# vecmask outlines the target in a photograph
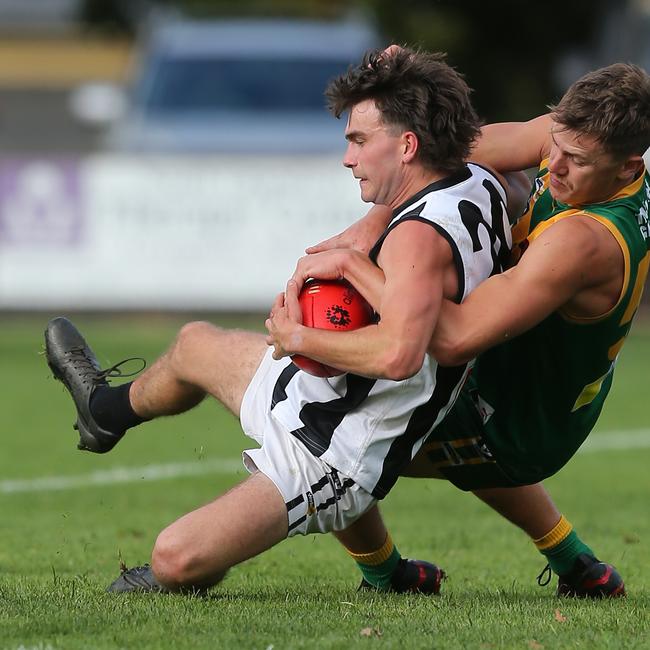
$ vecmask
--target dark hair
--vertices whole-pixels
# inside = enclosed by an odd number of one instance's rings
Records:
[[[415,132],[419,142],[418,156],[421,163],[428,168],[450,173],[462,167],[480,130],[478,117],[470,101],[470,90],[460,74],[444,62],[445,55],[441,53],[428,53],[405,48],[389,55],[379,50],[368,51],[364,56],[362,62],[331,82],[326,91],[329,107],[336,117],[364,100],[374,100],[384,124]]]
[[[624,158],[631,155],[642,155],[650,145],[650,76],[641,68],[632,64],[617,63],[588,73],[573,83],[556,106],[550,106],[552,119],[561,125],[580,134],[593,136],[601,143],[606,151],[614,156]]]

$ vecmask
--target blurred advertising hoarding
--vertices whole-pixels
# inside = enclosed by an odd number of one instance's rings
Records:
[[[7,158],[0,160],[0,309],[35,310],[43,309],[246,310],[267,309],[278,292],[282,290],[304,248],[344,229],[368,210],[359,197],[358,185],[336,157],[284,156],[136,157],[101,155],[82,158]]]

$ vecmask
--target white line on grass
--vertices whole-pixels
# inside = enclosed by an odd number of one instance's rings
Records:
[[[170,479],[186,476],[197,476],[209,474],[233,474],[239,469],[243,468],[241,460],[231,459],[217,459],[159,465],[151,465],[140,467],[116,467],[87,474],[72,476],[56,476],[28,479],[4,480],[0,482],[0,493],[7,494],[16,493],[53,491],[143,481],[152,481]]]
[[[217,459],[137,467],[118,467],[75,476],[55,476],[30,479],[16,479],[0,481],[0,494],[7,494],[54,491],[142,481],[155,481],[190,476],[234,474],[243,467],[240,459]],[[650,448],[650,429],[638,429],[603,432],[591,435],[578,452],[583,453],[591,453],[609,450],[621,450]]]
[[[598,452],[608,450],[619,450],[640,449],[650,447],[650,429],[639,429],[635,430],[615,430],[593,434],[588,438],[578,452],[587,453]]]

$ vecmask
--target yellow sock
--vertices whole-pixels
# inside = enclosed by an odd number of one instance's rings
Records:
[[[392,539],[388,532],[384,543],[380,548],[375,551],[367,553],[355,553],[346,549],[349,555],[358,563],[371,566],[375,566],[384,562],[391,556],[394,546]]]
[[[569,521],[562,515],[557,523],[547,534],[540,538],[533,541],[537,548],[541,551],[547,550],[557,545],[565,539],[571,532],[573,527]]]
[[[562,515],[559,521],[546,535],[534,541],[537,548],[546,558],[552,570],[559,575],[565,575],[571,571],[578,556],[582,554],[593,556],[594,554],[590,547],[583,542],[578,536],[569,521]]]

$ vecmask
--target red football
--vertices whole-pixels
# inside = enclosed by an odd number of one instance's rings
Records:
[[[373,311],[371,307],[352,285],[344,280],[307,280],[304,285],[299,296],[304,326],[322,329],[340,331],[348,331],[357,329],[371,323],[373,318]],[[298,367],[310,374],[321,377],[330,377],[343,374],[343,371],[337,369],[300,355],[293,355],[292,360]]]

